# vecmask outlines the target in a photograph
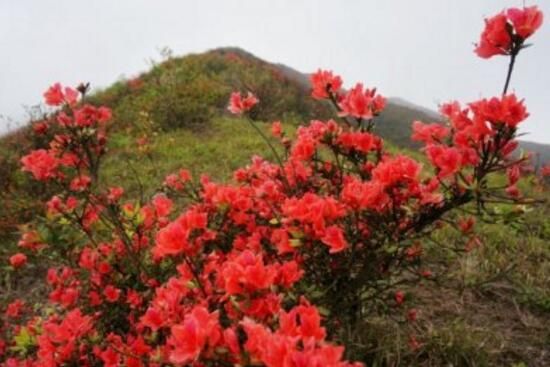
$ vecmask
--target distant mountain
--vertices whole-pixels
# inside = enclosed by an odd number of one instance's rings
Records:
[[[533,163],[537,166],[544,165],[550,163],[550,144],[543,144],[534,142],[519,140],[519,148],[527,152],[534,152]]]
[[[427,115],[432,116],[433,121],[437,121],[441,120],[442,116],[437,112],[429,108],[418,105],[407,100],[399,97],[389,97],[388,99],[392,104],[401,106],[420,111],[424,112]]]

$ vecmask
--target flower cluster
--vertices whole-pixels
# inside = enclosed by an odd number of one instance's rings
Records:
[[[369,120],[381,113],[385,106],[386,102],[385,98],[376,93],[376,89],[364,89],[363,84],[359,82],[347,92],[342,92],[341,87],[343,82],[340,76],[334,76],[332,72],[319,69],[316,73],[312,74],[310,78],[312,85],[312,90],[311,94],[313,98],[321,100],[324,99],[329,99],[336,104],[339,111],[339,116],[349,116],[354,118],[360,123],[361,120]]]
[[[512,55],[517,54],[523,45],[525,40],[531,36],[542,24],[543,18],[543,13],[535,6],[520,9],[518,8],[511,8],[485,20],[485,28],[475,50],[478,56],[485,58],[489,58],[496,55]]]

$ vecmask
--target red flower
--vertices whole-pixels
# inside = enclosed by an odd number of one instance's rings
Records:
[[[186,315],[183,323],[176,325],[171,328],[171,335],[167,342],[172,348],[170,355],[170,362],[177,364],[185,364],[197,360],[202,350],[208,345],[215,346],[220,340],[222,335],[218,320],[218,312],[209,313],[207,309],[197,305],[190,313]]]
[[[45,99],[46,104],[52,106],[58,106],[66,102],[70,105],[74,105],[77,101],[79,93],[75,90],[69,87],[65,87],[63,93],[63,89],[60,83],[56,83],[48,89],[43,95]]]
[[[97,122],[98,118],[97,111],[95,107],[87,104],[80,108],[73,111],[74,115],[74,121],[77,126],[82,127],[89,127],[93,125]]]
[[[65,87],[65,93],[64,98],[65,102],[69,104],[70,105],[74,105],[77,101],[79,93],[75,90],[69,87]]]
[[[543,13],[535,6],[530,7],[526,7],[522,9],[516,8],[512,8],[507,10],[507,15],[514,27],[515,33],[523,39],[527,39],[529,37],[542,25],[543,19]]]
[[[540,175],[543,177],[549,177],[550,175],[550,165],[546,165],[542,167],[541,167],[540,171]]]
[[[108,285],[104,290],[103,294],[108,302],[112,303],[116,302],[119,298],[121,293],[121,290],[111,285]]]
[[[506,16],[504,13],[500,13],[490,18],[485,20],[485,28],[481,34],[481,38],[475,50],[478,56],[485,58],[489,58],[495,55],[507,55],[511,52],[512,42],[511,36],[507,28],[508,26],[508,21]]]
[[[327,228],[325,235],[321,240],[324,244],[330,247],[329,253],[336,253],[342,251],[346,249],[348,245],[341,228],[334,225]]]
[[[82,191],[86,190],[89,186],[91,182],[91,178],[89,176],[83,175],[81,176],[76,177],[71,181],[70,185],[70,189],[73,191]]]
[[[521,193],[517,186],[515,185],[509,185],[505,190],[505,191],[510,197],[515,198],[519,198],[521,194]]]
[[[290,336],[299,336],[305,339],[312,338],[315,340],[320,341],[324,339],[326,335],[326,331],[321,325],[321,317],[316,307],[311,305],[306,301],[302,299],[302,304],[291,309],[289,313],[281,312],[280,317],[280,332]]]
[[[310,80],[312,85],[312,97],[316,99],[324,99],[329,97],[329,92],[336,93],[339,91],[342,85],[342,80],[339,76],[335,75],[330,71],[323,70],[319,69],[318,71],[310,76]]]
[[[349,115],[357,118],[370,119],[381,112],[385,106],[386,102],[385,98],[379,95],[376,95],[376,89],[369,89],[363,90],[363,85],[359,83],[347,93],[340,102],[339,105],[342,111],[341,111],[340,115],[345,116]]]
[[[65,315],[62,321],[59,323],[51,321],[46,322],[44,326],[44,336],[56,343],[74,343],[75,340],[87,334],[93,329],[92,318],[89,316],[82,315],[80,309],[76,308]]]
[[[118,367],[120,364],[120,357],[118,353],[112,348],[108,347],[103,351],[99,353],[99,357],[100,357],[105,367]]]
[[[38,135],[42,135],[46,133],[49,127],[47,122],[43,121],[39,121],[41,122],[38,122],[33,125],[33,129],[34,133]]]
[[[450,129],[440,124],[435,123],[429,124],[425,124],[420,121],[414,121],[412,126],[413,130],[413,133],[411,137],[412,140],[427,143],[440,143],[449,135]]]
[[[478,121],[487,121],[491,124],[495,125],[504,124],[510,127],[515,127],[520,123],[526,119],[529,115],[524,104],[524,100],[518,100],[515,94],[511,93],[501,97],[494,97],[490,99],[482,99],[478,101],[470,103],[469,105]]]
[[[416,183],[422,169],[422,165],[410,157],[403,155],[398,155],[394,157],[384,159],[372,172],[373,178],[386,187],[392,186],[398,183],[410,181],[408,182]]]
[[[156,239],[156,245],[153,251],[154,255],[158,257],[163,257],[167,255],[175,255],[183,252],[190,255],[195,249],[194,244],[189,241],[189,236],[193,230],[202,230],[206,229],[207,223],[207,217],[206,213],[199,212],[195,210],[189,210],[158,232]]]
[[[510,185],[514,185],[517,183],[521,176],[521,170],[519,165],[514,165],[510,167],[506,170],[507,177],[509,186]]]
[[[301,160],[307,160],[311,159],[315,152],[317,143],[315,139],[308,135],[302,135],[304,136],[299,136],[294,145],[291,152],[292,157]]]
[[[229,104],[228,109],[231,113],[236,114],[241,114],[250,110],[255,105],[260,101],[249,91],[246,98],[242,97],[240,92],[233,92],[231,95]]]
[[[399,290],[400,291],[396,291],[394,295],[394,298],[398,306],[399,306],[404,303],[405,298],[405,294],[404,292]]]
[[[279,272],[279,280],[276,282],[287,288],[289,288],[295,283],[300,280],[304,273],[304,271],[300,269],[298,264],[295,260],[286,262],[280,267]]]
[[[165,217],[169,215],[172,209],[173,203],[166,195],[162,194],[157,194],[153,199],[152,203],[153,203],[157,217]]]
[[[409,309],[407,313],[407,319],[412,322],[416,321],[417,317],[417,310],[413,308],[414,309]]]
[[[56,83],[48,89],[43,95],[45,99],[46,104],[50,105],[51,106],[57,106],[61,105],[64,101],[64,97],[61,84],[60,83]]]
[[[179,253],[184,250],[189,248],[189,245],[187,241],[187,238],[190,232],[184,228],[181,223],[176,221],[170,224],[164,228],[158,233],[157,237],[157,241],[156,250],[155,254],[161,257],[168,255],[174,255]]]
[[[276,121],[272,123],[271,130],[272,135],[276,137],[281,137],[282,135],[282,128],[281,123],[280,121]]]
[[[432,164],[439,170],[438,175],[441,179],[452,175],[458,172],[462,167],[462,157],[458,149],[454,147],[449,147],[441,145],[431,145],[426,148],[426,152]]]
[[[364,182],[357,180],[351,180],[346,183],[342,192],[342,200],[354,209],[372,209],[378,211],[382,211],[390,201],[390,198],[384,190],[384,185],[380,182],[376,181]]]
[[[164,324],[164,320],[161,314],[161,313],[154,308],[150,307],[141,318],[141,323],[145,326],[150,328],[151,330],[156,331],[161,328]]]
[[[19,268],[26,264],[27,260],[27,258],[25,254],[21,253],[18,253],[10,257],[9,262],[11,266],[15,268]]]
[[[478,55],[483,58],[489,58],[495,55],[508,55],[519,46],[541,26],[543,21],[543,13],[535,6],[520,9],[516,8],[507,9],[506,13],[502,12],[490,18],[485,20],[486,24],[484,31],[482,32],[480,41],[475,50]]]
[[[108,121],[112,118],[112,110],[106,107],[102,106],[97,109],[97,121],[102,124],[107,122]]]
[[[46,180],[55,176],[57,166],[58,168],[59,161],[54,157],[45,149],[40,149],[31,152],[31,153],[21,158],[21,162],[23,166],[21,170],[30,172],[37,180]]]
[[[409,346],[412,351],[415,351],[421,347],[422,345],[416,338],[414,335],[411,335],[408,342]]]
[[[466,234],[471,232],[475,224],[475,218],[473,217],[469,217],[465,218],[460,218],[458,221],[458,226],[461,232]]]
[[[272,286],[277,275],[276,269],[272,266],[265,266],[261,255],[255,255],[251,251],[247,250],[238,255],[235,259],[227,261],[224,265],[222,271],[224,287],[227,293],[231,295],[236,294],[241,294],[247,292],[252,292],[260,290],[267,289]]]
[[[9,304],[6,309],[5,313],[7,317],[14,318],[19,318],[21,315],[25,304],[22,300],[18,299]]]
[[[110,187],[108,191],[107,198],[111,203],[115,203],[121,198],[124,193],[124,189],[121,187]]]
[[[344,132],[339,135],[338,139],[338,143],[347,148],[356,150],[360,152],[367,153],[373,150],[381,148],[381,140],[374,135],[366,132]]]

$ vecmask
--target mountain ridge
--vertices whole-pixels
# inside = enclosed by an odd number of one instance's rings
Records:
[[[276,80],[277,83],[284,84],[281,93],[274,97],[263,91],[261,108],[269,111],[259,116],[269,120],[283,117],[274,112],[296,112],[301,118],[321,118],[330,116],[328,110],[314,107],[309,94],[310,88],[309,73],[299,71],[283,63],[267,61],[242,48],[229,46],[216,48],[199,53],[193,53],[178,57],[171,56],[148,71],[142,72],[136,79],[146,80],[164,66],[180,61],[185,65],[185,60],[195,58],[206,58],[211,55],[220,55],[228,59],[222,62],[230,62],[230,57],[237,57],[257,65],[257,69],[269,68],[281,74],[287,81]],[[412,121],[419,120],[426,122],[442,122],[443,119],[439,113],[430,108],[413,103],[405,98],[393,96],[387,98],[387,107],[378,118],[376,130],[378,134],[402,148],[416,149],[420,146],[410,140]],[[205,120],[213,115],[203,106],[214,104],[219,112],[224,109],[226,101],[230,88],[222,88],[213,100],[198,101],[186,111],[177,108],[173,109],[171,119],[183,118],[188,119],[191,115],[193,120]],[[538,158],[539,163],[550,162],[550,144],[541,143],[520,139],[520,148],[524,150],[533,151]],[[269,112],[270,104],[277,102],[277,98],[292,90],[294,101],[303,98],[305,102],[297,102],[285,109],[278,106]],[[251,81],[243,81],[245,78],[237,72],[232,72],[235,74],[222,81],[225,86],[229,85],[234,88],[251,87]],[[209,80],[212,76],[212,70],[207,69],[219,67],[220,62],[207,65],[203,72],[206,76],[196,73],[192,78]],[[126,83],[119,81],[96,93],[94,99],[98,102],[103,103],[101,96],[105,96],[114,87]],[[179,87],[176,83],[163,91],[169,94]],[[0,139],[14,134],[15,129],[1,134]],[[155,115],[170,113],[161,108]],[[176,92],[175,102],[184,98]],[[121,92],[131,93],[133,88],[127,89],[122,88]],[[191,93],[191,97],[201,97]],[[161,105],[165,102],[161,100],[157,105]],[[214,86],[210,85],[208,89],[213,90]],[[158,82],[166,84],[166,80]],[[187,102],[193,98],[186,98]],[[125,82],[131,83],[132,79]],[[18,129],[27,128],[23,126]],[[116,101],[111,105],[116,105]]]
[[[392,114],[392,109],[404,109],[410,111],[411,118],[407,121],[395,120],[394,123],[399,123],[404,131],[408,136],[403,133],[399,133],[394,130],[389,130],[382,128],[381,135],[385,138],[396,143],[402,147],[409,148],[416,148],[420,147],[410,140],[406,142],[405,138],[410,136],[412,122],[416,119],[423,120],[417,116],[425,117],[425,123],[436,122],[443,122],[443,117],[436,111],[428,107],[414,103],[402,97],[391,96],[387,98],[388,105],[381,115],[388,113],[388,108]],[[535,153],[535,164],[542,164],[550,162],[550,144],[535,142],[522,139],[518,139],[520,149]],[[289,78],[301,85],[304,89],[309,90],[309,73],[299,71],[283,63],[276,62],[271,64],[277,67]],[[223,50],[237,52],[250,57],[266,62],[268,62],[243,49],[236,47],[221,47],[213,50]],[[378,127],[382,125],[379,122]]]

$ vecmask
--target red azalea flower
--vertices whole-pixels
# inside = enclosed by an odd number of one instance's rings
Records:
[[[414,121],[412,126],[413,130],[413,133],[411,137],[412,140],[422,142],[426,144],[433,143],[440,143],[448,136],[450,132],[449,128],[437,123],[425,124],[420,121]]]
[[[326,229],[325,236],[321,239],[323,243],[330,247],[329,253],[337,253],[342,251],[346,249],[348,245],[341,228],[337,226],[331,226]]]
[[[407,313],[407,317],[408,321],[412,322],[416,321],[418,312],[417,311],[417,310],[413,308],[414,309],[409,309]]]
[[[400,291],[396,291],[394,295],[394,298],[398,306],[399,306],[404,303],[405,298],[405,294],[404,292],[399,290]]]
[[[25,254],[21,253],[17,253],[10,257],[9,260],[10,265],[14,268],[19,268],[25,265],[27,261],[27,257]]]
[[[280,138],[282,135],[282,128],[281,123],[280,121],[276,121],[272,123],[271,128],[271,132],[273,136]]]
[[[342,99],[339,103],[341,110],[340,116],[351,116],[356,118],[360,118],[368,120],[379,114],[385,106],[386,102],[385,98],[379,95],[376,95],[376,89],[365,89],[364,91],[362,83],[357,83],[355,87],[350,90]]]
[[[47,131],[49,127],[48,123],[44,121],[42,121],[35,123],[33,126],[33,130],[36,135],[44,135]]]
[[[64,101],[64,97],[61,84],[60,83],[56,83],[48,89],[43,95],[45,99],[46,104],[50,105],[51,106],[57,106],[61,105]]]
[[[525,120],[529,115],[524,104],[524,99],[519,100],[514,93],[510,93],[501,97],[494,97],[490,99],[483,99],[470,103],[469,105],[476,118],[474,122],[481,123],[488,122],[492,125],[497,125],[504,124],[510,127],[515,127]],[[483,126],[475,125],[478,129]],[[485,129],[489,129],[488,128],[485,124]]]
[[[121,198],[124,193],[124,189],[121,187],[110,187],[108,191],[107,198],[110,203],[115,203]]]
[[[441,145],[430,145],[426,148],[426,152],[430,161],[439,171],[438,176],[441,178],[445,178],[459,172],[462,167],[462,157],[458,149],[454,147],[449,147]]]
[[[475,50],[478,56],[485,58],[489,58],[496,55],[506,55],[510,54],[512,46],[512,39],[507,27],[508,27],[508,21],[506,16],[503,12],[485,20],[485,28],[482,33],[480,40]]]
[[[512,8],[507,10],[507,15],[514,27],[515,33],[519,36],[524,40],[531,36],[542,24],[543,20],[543,14],[535,5],[530,7],[526,7],[522,9],[516,8]]]
[[[252,109],[259,101],[251,92],[248,92],[246,99],[242,97],[240,92],[235,92],[231,94],[228,110],[234,114],[241,114],[246,112]]]
[[[311,94],[313,98],[318,99],[324,99],[329,97],[329,92],[336,93],[339,91],[342,86],[342,81],[341,77],[337,75],[333,75],[332,71],[323,70],[319,69],[318,71],[310,76],[310,80],[312,85],[312,90]]]
[[[104,289],[103,293],[105,297],[108,302],[112,303],[116,302],[119,298],[121,293],[121,290],[111,285],[109,285]]]
[[[43,181],[54,177],[56,173],[56,170],[59,164],[58,160],[50,154],[50,152],[44,149],[36,150],[21,158],[22,170],[30,172],[35,178],[35,179]]]
[[[166,195],[162,194],[159,194],[155,195],[152,201],[153,206],[154,206],[157,217],[165,217],[169,215],[172,209],[173,203]]]
[[[24,308],[25,304],[22,300],[18,299],[9,304],[6,309],[5,314],[8,317],[13,318],[15,319],[20,317]]]
[[[218,321],[218,312],[209,313],[207,309],[198,305],[190,313],[186,315],[182,324],[175,325],[171,329],[171,335],[168,340],[168,344],[173,348],[170,354],[170,362],[177,364],[185,364],[197,360],[202,350],[208,345],[214,346],[218,343],[222,336],[220,327]]]
[[[73,179],[70,184],[70,189],[73,191],[82,191],[86,190],[89,186],[91,182],[91,178],[89,176],[83,175],[82,176],[78,176]]]

